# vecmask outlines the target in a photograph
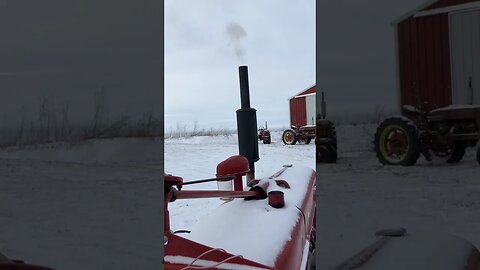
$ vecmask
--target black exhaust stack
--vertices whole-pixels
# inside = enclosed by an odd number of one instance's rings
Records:
[[[240,92],[241,102],[241,109],[236,110],[237,118],[237,126],[239,149],[239,154],[247,158],[248,159],[251,172],[247,177],[247,181],[254,179],[255,172],[254,163],[259,160],[257,130],[256,110],[250,107],[248,72],[248,66],[240,66],[239,69]]]

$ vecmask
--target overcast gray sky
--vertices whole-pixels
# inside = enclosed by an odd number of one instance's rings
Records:
[[[160,79],[161,59],[161,1],[153,0],[132,1],[128,0],[77,0],[73,1],[55,0],[1,0],[0,5],[0,118],[2,125],[12,121],[18,121],[20,108],[24,107],[27,114],[35,114],[38,110],[38,98],[45,95],[59,104],[67,101],[71,103],[72,118],[87,119],[92,118],[93,92],[104,86],[107,92],[109,108],[112,114],[123,112],[133,115],[149,110],[161,114],[161,83]]]
[[[251,105],[257,110],[257,117],[259,125],[268,120],[269,126],[289,126],[288,98],[294,95],[315,83],[315,0],[292,0],[201,0],[166,0],[165,11],[165,126],[167,130],[176,128],[177,123],[192,128],[195,121],[203,128],[236,128],[235,112],[240,106],[238,71],[238,65],[249,65]]]
[[[378,104],[382,104],[389,109],[394,109],[398,103],[396,96],[396,82],[394,29],[390,23],[427,0],[404,0],[400,1],[392,0],[336,0],[334,1],[319,1],[319,10],[318,49],[319,64],[318,68],[319,78],[318,86],[327,94],[330,109],[340,111],[348,110],[353,111],[364,108],[371,108]]]

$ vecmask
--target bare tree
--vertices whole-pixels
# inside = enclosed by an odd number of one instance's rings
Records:
[[[102,87],[101,90],[95,92],[94,97],[94,113],[90,130],[90,136],[94,138],[98,137],[100,132],[103,127],[104,123],[105,109],[106,91],[104,87]]]
[[[62,140],[68,140],[72,134],[70,133],[72,132],[69,121],[69,111],[70,105],[69,107],[69,102],[67,102],[61,111],[62,117],[62,119],[60,131],[60,135]]]
[[[376,104],[374,108],[374,110],[372,116],[372,122],[375,123],[379,123],[384,117],[384,113],[385,109],[383,105],[377,104]]]
[[[48,99],[45,97],[40,97],[39,100],[39,120],[38,139],[40,143],[43,143],[49,141],[50,137],[50,121],[49,104]]]
[[[25,120],[24,107],[22,107],[21,111],[20,109],[21,119],[21,123],[19,127],[15,141],[16,145],[18,146],[22,145],[24,138],[24,132]]]

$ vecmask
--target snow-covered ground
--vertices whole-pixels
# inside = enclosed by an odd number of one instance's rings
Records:
[[[439,159],[429,164],[421,157],[416,166],[410,167],[382,166],[371,151],[373,136],[377,125],[360,125],[356,126],[338,126],[339,159],[337,164],[322,164],[317,167],[319,198],[317,204],[317,214],[320,220],[317,226],[319,269],[330,269],[375,241],[374,232],[380,229],[404,227],[409,231],[430,230],[447,232],[462,237],[480,248],[480,167],[476,162],[474,148],[469,149],[464,159],[458,165],[447,165]]]
[[[162,256],[160,252],[162,241],[161,225],[163,221],[160,211],[162,206],[160,182],[162,172],[161,141],[150,139],[116,139],[84,142],[75,145],[63,144],[44,145],[20,150],[12,148],[0,150],[0,252],[13,259],[21,259],[31,263],[45,265],[60,269],[78,270],[89,269],[102,270],[160,269]]]
[[[118,139],[116,140],[92,141],[74,145],[58,144],[21,149],[0,149],[0,252],[12,258],[20,258],[29,262],[53,266],[59,269],[138,269],[160,269],[162,234],[160,228],[164,218],[160,216],[161,201],[160,177],[162,173],[161,145],[158,140]],[[380,228],[404,227],[411,231],[430,229],[449,232],[467,239],[480,247],[480,188],[479,167],[471,148],[462,162],[456,165],[448,165],[438,161],[428,163],[421,159],[417,165],[412,167],[381,166],[372,151],[373,134],[377,125],[338,126],[339,159],[337,164],[323,164],[317,167],[319,198],[317,209],[320,221],[317,227],[319,265],[320,269],[328,269],[349,257],[375,240],[373,233]],[[217,164],[230,156],[238,153],[237,137],[227,136],[182,138],[165,140],[165,171],[183,177],[185,181],[214,177]],[[280,132],[274,132],[271,146],[259,143],[260,161],[255,164],[257,177],[271,176],[285,164],[299,164],[315,167],[314,144],[287,146],[280,141]],[[198,199],[194,200],[178,200],[170,204],[172,230],[189,229],[202,217],[222,203],[220,199]],[[215,182],[185,188],[216,189]]]
[[[238,154],[238,143],[236,134],[228,136],[198,137],[172,139],[165,140],[165,169],[167,173],[183,177],[185,181],[215,177],[216,169],[217,164],[229,157]],[[313,143],[308,145],[302,144],[291,146],[284,145],[281,139],[281,132],[272,132],[272,143],[268,145],[263,144],[259,141],[259,150],[260,160],[255,163],[256,178],[268,177],[282,169],[282,165],[289,164],[307,166],[311,168],[315,168],[315,146]],[[172,230],[188,230],[200,219],[222,203],[221,199],[194,199],[192,200],[178,200],[169,204],[170,220]],[[217,183],[208,183],[184,187],[184,189],[217,189]]]
[[[479,174],[480,168],[475,159],[474,149],[469,149],[463,161],[456,165],[447,165],[439,159],[429,163],[421,158],[416,166],[410,167],[381,166],[373,152],[373,136],[377,125],[343,125],[337,127],[339,150],[338,164],[322,164],[317,167],[319,198],[317,211],[320,221],[317,226],[319,269],[330,269],[375,241],[374,232],[380,229],[404,227],[410,232],[430,230],[447,232],[467,239],[478,247],[480,243],[480,182]],[[165,149],[165,167],[167,172],[182,176],[187,180],[213,177],[218,163],[229,156],[238,153],[236,137],[202,137],[166,140]],[[259,144],[261,158],[257,165],[257,176],[267,176],[279,169],[281,165],[291,163],[314,165],[314,145],[285,146],[280,140],[280,134],[274,134],[272,145]],[[180,200],[170,204],[171,224],[173,230],[188,229],[198,220],[220,204],[220,199],[203,199],[201,200]],[[215,184],[204,184],[203,188],[216,188]]]

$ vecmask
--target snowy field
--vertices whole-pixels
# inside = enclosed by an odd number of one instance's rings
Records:
[[[159,269],[161,261],[160,247],[162,240],[160,209],[162,205],[159,178],[162,172],[161,145],[159,140],[117,139],[115,140],[92,141],[74,145],[56,144],[19,150],[12,148],[0,150],[0,251],[9,257],[68,270],[85,269]],[[316,170],[320,177],[318,211],[320,222],[317,229],[319,265],[320,269],[328,269],[343,261],[375,240],[373,233],[380,228],[404,227],[411,231],[432,229],[451,233],[463,237],[480,247],[480,170],[471,148],[462,162],[457,165],[447,165],[438,160],[428,164],[422,159],[414,167],[400,167],[382,166],[371,151],[373,135],[376,125],[338,126],[339,159],[337,164],[321,164]],[[217,164],[230,156],[238,153],[237,137],[227,136],[182,138],[165,140],[165,171],[182,177],[185,181],[214,177]],[[257,177],[271,176],[285,164],[300,164],[315,167],[314,144],[287,146],[281,142],[280,133],[275,132],[270,146],[259,143],[260,161],[256,163]],[[177,200],[170,204],[172,230],[188,229],[223,201],[217,199]],[[187,188],[217,189],[215,182]]]
[[[339,159],[337,164],[323,164],[316,167],[319,178],[319,197],[317,212],[320,222],[317,226],[319,269],[331,269],[376,240],[373,233],[379,229],[405,227],[410,232],[425,230],[443,231],[465,238],[480,247],[480,188],[479,167],[475,159],[474,150],[470,149],[462,162],[456,165],[448,165],[439,159],[428,164],[422,157],[416,166],[410,167],[382,166],[377,160],[373,151],[373,136],[377,125],[345,125],[337,127],[339,147]],[[198,137],[183,139],[168,139],[165,144],[165,167],[167,172],[184,177],[185,180],[190,180],[213,177],[218,163],[229,156],[238,153],[236,136],[230,137]],[[280,134],[274,134],[274,142],[270,145],[259,144],[261,158],[257,165],[257,176],[269,176],[284,164],[293,163],[314,165],[314,145],[284,146],[280,139]],[[189,229],[197,221],[221,203],[219,199],[203,199],[199,200],[180,200],[170,204],[172,230]],[[216,189],[216,184],[204,184],[196,187],[211,188]]]
[[[215,177],[216,169],[217,164],[229,157],[238,154],[238,143],[236,134],[231,136],[198,137],[171,139],[165,140],[165,169],[167,173],[183,177],[185,181]],[[284,145],[281,139],[281,132],[272,132],[272,143],[266,146],[259,141],[259,150],[260,160],[255,163],[256,178],[268,177],[282,169],[282,165],[290,164],[295,165],[301,165],[315,168],[315,146],[313,143],[308,145],[302,144],[291,146]],[[223,202],[219,199],[193,199],[191,200],[177,200],[169,205],[171,228],[173,231],[180,230],[189,230],[199,219],[207,214]],[[217,189],[217,184],[215,182],[183,187],[185,190],[190,189]]]
[[[74,145],[55,144],[33,147],[21,150],[12,148],[0,150],[0,252],[13,259],[22,259],[27,262],[49,266],[59,269],[77,270],[160,269],[162,256],[160,252],[163,232],[160,230],[163,218],[160,214],[163,192],[160,187],[160,175],[162,174],[161,141],[150,139],[115,139],[85,142]]]
[[[323,164],[318,166],[317,171],[319,178],[319,198],[317,212],[320,222],[317,226],[319,269],[330,269],[375,241],[374,232],[380,229],[404,227],[408,231],[431,230],[447,232],[461,237],[480,247],[480,167],[476,162],[474,148],[470,149],[464,159],[458,165],[448,165],[438,159],[429,164],[421,157],[416,166],[410,167],[382,166],[371,151],[373,147],[372,140],[377,125],[361,125],[357,126],[338,126],[339,159],[337,165]]]

